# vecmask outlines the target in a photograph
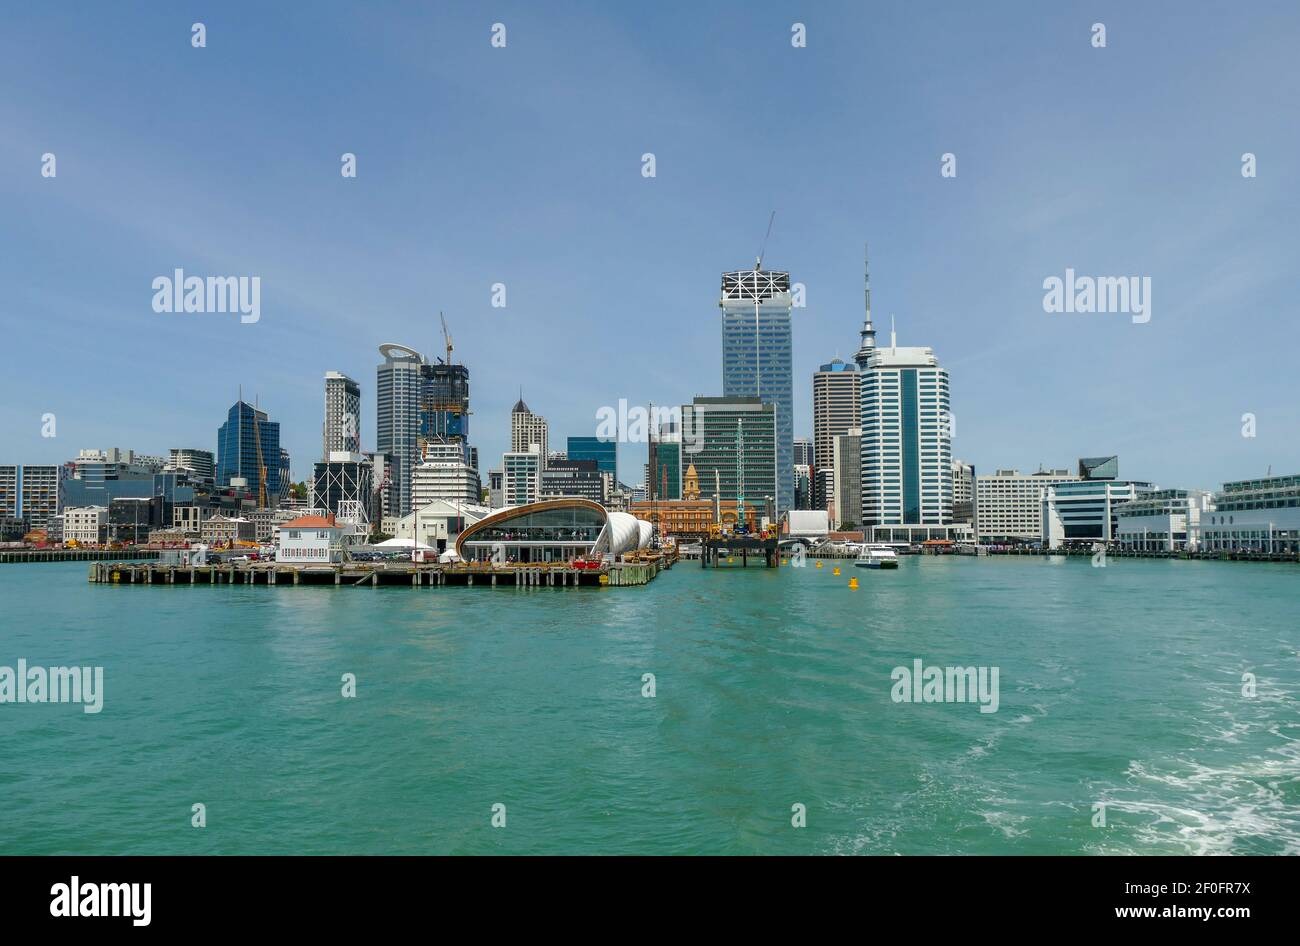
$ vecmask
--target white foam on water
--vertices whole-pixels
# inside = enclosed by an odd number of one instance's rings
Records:
[[[1100,799],[1111,813],[1142,816],[1148,820],[1133,827],[1133,850],[1148,853],[1174,842],[1186,853],[1199,855],[1241,853],[1244,840],[1280,846],[1279,854],[1300,852],[1300,809],[1287,801],[1282,785],[1300,781],[1300,743],[1282,735],[1287,742],[1267,751],[1267,755],[1224,765],[1211,765],[1179,758],[1158,763],[1135,760],[1128,767],[1129,786],[1104,794]],[[1259,844],[1252,844],[1248,850],[1258,850]]]

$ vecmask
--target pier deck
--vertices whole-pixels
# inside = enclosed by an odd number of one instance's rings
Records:
[[[90,566],[88,581],[97,584],[161,585],[235,585],[294,586],[298,585],[442,587],[446,586],[581,587],[646,585],[674,562],[666,556],[652,556],[640,561],[616,563],[596,569],[580,569],[566,563],[547,563],[502,565],[480,564],[346,563],[288,564],[270,562],[234,563],[215,565],[183,565],[152,562],[96,562]]]

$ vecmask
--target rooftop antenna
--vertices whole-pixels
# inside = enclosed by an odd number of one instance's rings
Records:
[[[866,322],[869,327],[871,320],[871,295],[869,275],[869,243],[864,243],[864,282],[865,304]]]
[[[766,244],[769,239],[775,216],[775,210],[773,210],[770,215],[768,227],[757,257],[755,270],[760,272],[763,257],[765,253]]]
[[[894,314],[891,312],[891,329],[890,333],[891,349],[896,349],[896,334],[894,324]]]

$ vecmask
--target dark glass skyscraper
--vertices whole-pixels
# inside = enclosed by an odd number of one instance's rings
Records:
[[[244,477],[252,490],[259,488],[260,468],[265,468],[267,501],[274,505],[288,488],[281,475],[288,464],[288,454],[282,454],[280,443],[280,426],[278,422],[270,422],[266,413],[240,400],[229,411],[227,421],[218,430],[216,482],[220,486],[229,486],[232,477]]]
[[[603,440],[594,436],[569,436],[567,440],[567,457],[571,460],[593,459],[597,461],[597,470],[611,474],[617,483],[617,441]]]

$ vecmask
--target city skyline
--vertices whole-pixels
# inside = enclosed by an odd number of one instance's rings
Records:
[[[436,354],[443,309],[474,381],[475,438],[485,472],[505,450],[518,385],[560,438],[593,434],[603,404],[679,404],[720,393],[717,273],[751,263],[771,208],[778,212],[763,262],[807,287],[807,304],[793,312],[794,437],[811,435],[811,378],[818,365],[854,355],[861,316],[861,243],[870,240],[876,324],[896,313],[900,345],[931,347],[953,377],[954,454],[981,470],[1067,466],[1076,456],[1120,453],[1127,474],[1167,486],[1198,487],[1300,468],[1288,354],[1298,342],[1285,273],[1293,250],[1285,184],[1299,169],[1300,135],[1275,117],[1279,102],[1295,96],[1284,37],[1300,15],[1281,3],[1261,6],[1271,32],[1212,11],[1187,21],[1105,4],[1087,15],[1024,7],[1013,17],[959,9],[926,17],[844,8],[806,12],[808,47],[790,48],[788,15],[745,18],[681,7],[702,28],[685,36],[626,11],[598,9],[560,25],[521,5],[493,12],[413,12],[360,23],[342,9],[322,8],[309,18],[239,6],[207,13],[208,48],[190,48],[186,18],[151,18],[112,44],[109,10],[18,19],[30,39],[0,38],[4,78],[43,75],[25,101],[0,104],[1,199],[21,226],[5,232],[0,272],[13,289],[6,331],[19,358],[6,368],[0,422],[6,463],[63,463],[83,448],[116,446],[158,455],[174,447],[215,449],[215,430],[239,387],[280,423],[297,482],[319,457],[322,372],[336,369],[361,383],[363,447],[375,449],[374,347],[394,338]],[[1067,271],[1149,275],[1155,299],[1149,324],[1114,315],[1044,312],[1043,280]],[[261,276],[261,319],[152,311],[150,280],[174,272]],[[758,99],[785,117],[763,146],[737,151],[715,118]],[[348,55],[361,68],[321,82],[306,102],[282,81]],[[125,365],[149,365],[147,386],[100,395]],[[147,81],[117,65],[147,49],[155,66]],[[736,47],[717,54],[709,24],[725,19]],[[972,71],[981,76],[980,108],[954,92]],[[759,50],[781,68],[755,74],[739,49]],[[622,446],[620,468],[640,471],[646,446]],[[1109,23],[1108,48],[1088,45],[1091,19]],[[511,28],[505,50],[487,43],[493,19]],[[1104,141],[1076,113],[1084,104],[1110,132]],[[1259,177],[1241,177],[1242,153],[1259,155]],[[357,155],[357,179],[339,177],[343,152]],[[58,177],[40,177],[42,153],[58,155]],[[940,177],[940,156],[956,154],[957,177]],[[396,120],[420,103],[432,123]],[[1243,414],[1256,415],[1257,437],[1241,437]],[[41,437],[45,414],[56,415],[58,438]],[[656,154],[656,177],[642,177],[642,154]],[[267,35],[235,28],[251,12]],[[968,42],[973,29],[998,36],[986,46]],[[506,287],[507,306],[492,308],[494,284]],[[629,344],[642,356],[636,372],[625,370]],[[250,88],[281,90],[250,101]],[[227,94],[201,95],[215,80]]]

